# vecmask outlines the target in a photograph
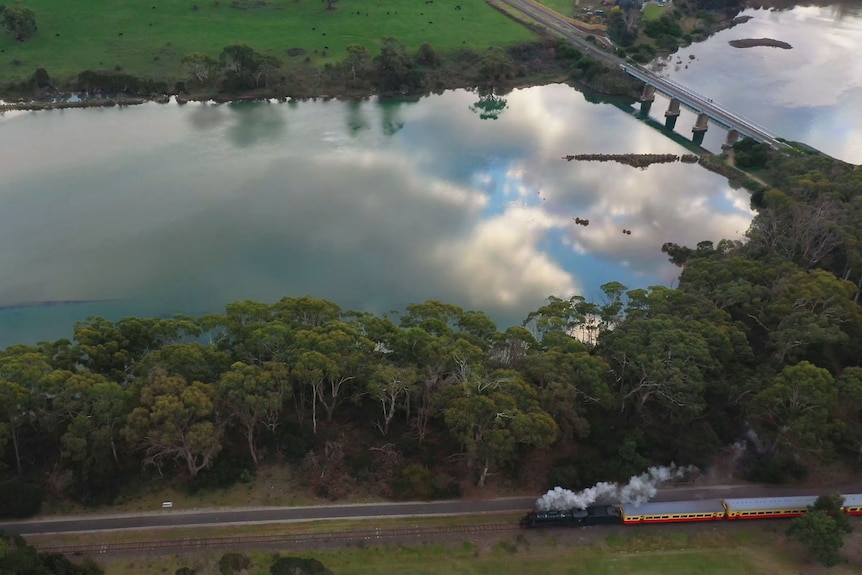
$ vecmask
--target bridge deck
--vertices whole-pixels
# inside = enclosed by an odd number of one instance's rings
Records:
[[[715,103],[711,100],[669,79],[661,77],[644,69],[639,69],[628,65],[620,64],[622,70],[633,77],[653,87],[658,91],[675,99],[695,112],[704,114],[712,120],[726,128],[735,130],[741,134],[761,143],[765,143],[776,149],[784,148],[788,145],[780,141],[776,136],[752,121]]]

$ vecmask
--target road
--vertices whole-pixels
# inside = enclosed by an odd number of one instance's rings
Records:
[[[347,519],[368,519],[388,517],[408,517],[506,512],[526,512],[532,509],[536,500],[534,496],[495,499],[479,501],[460,501],[385,503],[299,507],[231,509],[202,511],[173,509],[158,512],[133,515],[100,515],[52,518],[0,523],[0,530],[23,534],[68,533],[111,530],[233,525],[259,523],[297,522],[301,521]],[[666,487],[659,490],[654,501],[670,501],[725,498],[730,497],[759,497],[793,495],[821,495],[824,489],[805,489],[735,484],[735,485]],[[828,492],[862,493],[862,483],[829,489]]]
[[[623,64],[623,60],[587,41],[585,32],[573,25],[558,14],[539,4],[526,0],[496,0],[500,3],[521,12],[547,28],[573,43],[592,56],[616,65]],[[591,34],[598,39],[610,45],[610,41],[597,34]]]

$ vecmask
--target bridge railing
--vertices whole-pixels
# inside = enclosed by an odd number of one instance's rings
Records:
[[[626,65],[621,67],[628,73],[647,83],[652,82],[661,81],[678,91],[695,99],[723,113],[743,127],[748,128],[776,141],[778,137],[762,127],[750,119],[734,111],[729,110],[716,103],[710,99],[668,78],[663,77],[641,68],[637,66]]]

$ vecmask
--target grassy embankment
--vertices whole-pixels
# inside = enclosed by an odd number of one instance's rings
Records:
[[[827,572],[807,562],[800,548],[787,543],[781,531],[780,527],[767,528],[743,525],[728,529],[696,529],[633,528],[608,534],[603,530],[566,530],[522,533],[512,537],[494,537],[459,543],[432,543],[421,546],[386,546],[363,548],[359,542],[352,548],[322,551],[290,551],[282,554],[316,558],[338,575],[384,575],[409,573],[417,575],[527,573],[534,575],[587,574],[594,575],[614,574],[711,575],[789,575],[799,573],[813,574]],[[155,573],[170,573],[182,566],[196,567],[199,573],[217,572],[216,563],[222,551],[159,557],[102,557],[107,575],[139,575]],[[255,563],[248,573],[255,575],[268,573],[275,551],[249,552]],[[860,565],[857,561],[828,570],[829,575],[847,575],[858,572]]]
[[[226,526],[206,526],[137,530],[121,530],[110,532],[95,532],[37,535],[26,536],[28,543],[38,546],[57,545],[97,545],[117,543],[168,541],[178,541],[189,539],[260,536],[285,536],[315,533],[336,533],[365,531],[372,528],[389,529],[427,528],[505,524],[516,525],[524,513],[489,513],[469,515],[392,518],[375,518],[371,520],[347,519],[310,521],[306,522],[254,524]]]
[[[576,2],[572,0],[538,0],[538,2],[565,16],[570,17],[573,15],[573,8]]]
[[[654,3],[650,3],[645,6],[642,11],[642,15],[643,19],[647,21],[652,20],[657,20],[665,11],[665,5],[661,5]]]
[[[372,54],[377,54],[383,37],[395,37],[414,53],[424,41],[442,53],[464,48],[478,50],[536,40],[535,34],[491,7],[483,0],[460,0],[458,9],[450,2],[387,0],[368,2],[357,0],[338,0],[336,11],[326,11],[326,3],[316,0],[192,0],[180,3],[157,0],[130,0],[120,3],[98,0],[87,3],[86,10],[74,3],[57,0],[26,0],[21,4],[35,11],[38,30],[32,38],[20,43],[6,33],[0,39],[0,77],[8,81],[19,81],[29,78],[37,68],[45,68],[54,79],[68,79],[87,69],[120,70],[136,76],[171,81],[188,78],[181,61],[189,52],[202,52],[217,58],[226,45],[244,43],[258,51],[278,57],[287,69],[301,63],[319,66],[344,59],[348,44],[365,45]],[[302,49],[305,53],[292,57],[287,54],[290,49]]]

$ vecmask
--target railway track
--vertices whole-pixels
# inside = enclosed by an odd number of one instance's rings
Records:
[[[512,532],[520,531],[518,526],[511,523],[436,527],[383,528],[333,532],[237,536],[229,537],[187,538],[168,540],[108,543],[102,544],[97,543],[56,545],[33,543],[40,552],[50,552],[66,554],[82,554],[93,555],[130,552],[149,553],[184,551],[199,549],[220,549],[272,545],[283,545],[287,546],[362,541],[366,543],[396,539],[417,538],[454,534],[467,535]]]

